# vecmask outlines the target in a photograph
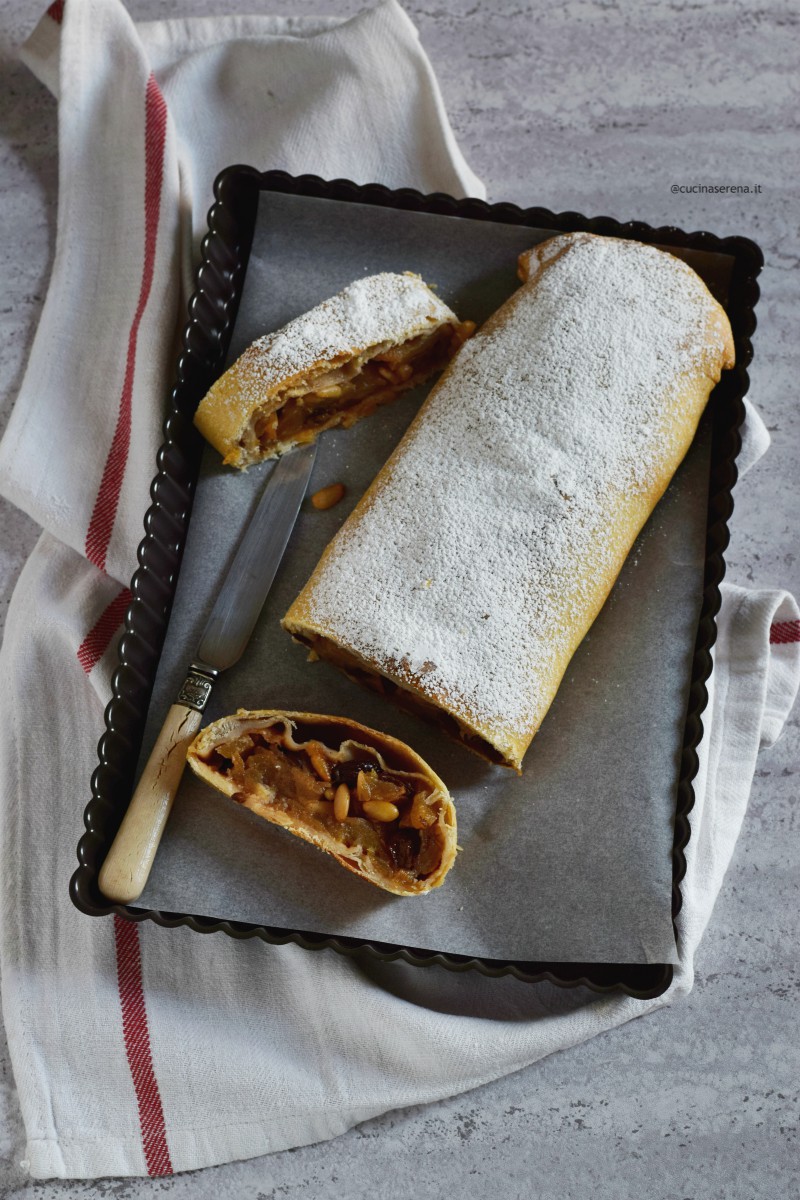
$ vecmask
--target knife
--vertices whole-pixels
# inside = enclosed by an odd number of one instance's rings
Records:
[[[126,904],[138,899],[144,888],[185,767],[187,749],[199,729],[212,688],[219,675],[241,658],[261,611],[282,558],[308,484],[316,456],[316,443],[282,456],[274,468],[218,594],[194,659],[174,704],[170,709],[98,877],[100,890],[110,900]]]

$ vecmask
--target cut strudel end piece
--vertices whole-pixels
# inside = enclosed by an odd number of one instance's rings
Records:
[[[446,786],[420,756],[401,741],[345,718],[273,710],[243,711],[217,720],[201,732],[189,748],[187,760],[201,778],[266,820],[284,828],[332,855],[342,866],[388,892],[403,896],[423,894],[440,885],[456,857],[456,812]]]
[[[602,607],[634,541],[687,451],[712,387],[735,359],[729,320],[696,274],[675,256],[640,243],[577,233],[557,236],[521,255],[522,286],[464,347],[440,380],[394,453],[325,552],[315,572],[284,618],[284,626],[294,637],[359,680],[428,717],[485,757],[517,770],[554,697],[569,660]]]
[[[322,431],[338,425],[346,427],[419,384],[447,363],[474,329],[472,322],[462,323],[417,275],[384,273],[360,279],[276,332],[257,339],[215,383],[199,405],[193,420],[202,434],[221,453],[226,464],[243,469],[260,460],[274,457],[297,445],[313,441]]]

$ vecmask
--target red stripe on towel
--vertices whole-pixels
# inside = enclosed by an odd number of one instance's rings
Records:
[[[138,301],[128,339],[126,365],[122,392],[120,398],[117,422],[88,529],[85,548],[87,558],[100,569],[105,570],[107,552],[116,516],[130,445],[132,395],[139,327],[150,294],[154,271],[155,253],[162,185],[167,116],[167,107],[152,73],[147,82],[145,105],[145,237],[143,270]]]
[[[96,623],[84,639],[76,654],[87,676],[100,660],[108,647],[115,633],[123,621],[133,596],[128,588],[123,588],[105,609]]]
[[[47,15],[51,17],[59,25],[63,22],[64,8],[64,0],[53,0],[53,3],[47,8]]]
[[[772,624],[770,631],[770,644],[782,644],[800,642],[800,620],[791,620],[793,621],[777,622]]]
[[[136,1095],[147,1171],[150,1176],[172,1175],[173,1171],[167,1143],[164,1116],[158,1085],[153,1068],[148,1025],[143,992],[139,929],[137,924],[115,915],[114,926],[117,972],[126,1053]]]

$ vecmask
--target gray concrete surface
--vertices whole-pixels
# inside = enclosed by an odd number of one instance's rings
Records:
[[[800,1195],[798,1147],[800,860],[797,811],[798,713],[780,744],[760,760],[748,814],[728,878],[697,958],[697,987],[687,1001],[457,1099],[372,1120],[331,1143],[164,1180],[32,1184],[20,1166],[24,1139],[7,1052],[0,1053],[0,1196],[28,1200],[104,1196],[136,1200],[144,1196],[264,1198],[417,1196],[595,1197],[599,1200],[763,1200]],[[492,198],[754,236],[766,253],[751,391],[775,439],[768,457],[737,490],[728,577],[744,585],[800,587],[795,505],[800,444],[795,382],[800,374],[798,279],[798,9],[786,0],[659,3],[573,0],[565,5],[408,0],[406,5],[436,69],[457,137]],[[0,13],[4,82],[0,107],[3,292],[0,301],[0,385],[2,424],[11,407],[44,296],[53,246],[57,191],[56,108],[51,98],[15,58],[15,50],[37,17],[37,5],[6,0]],[[0,581],[3,610],[38,531],[28,517],[0,504]],[[360,10],[359,0],[249,0],[249,10],[349,14]],[[215,0],[129,0],[135,19],[219,11]],[[672,195],[672,183],[760,183],[760,195]]]

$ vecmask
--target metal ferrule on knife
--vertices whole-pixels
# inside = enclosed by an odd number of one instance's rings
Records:
[[[213,685],[219,676],[220,672],[204,663],[192,663],[189,668],[188,674],[177,696],[177,702],[200,712],[204,710],[210,696]]]

